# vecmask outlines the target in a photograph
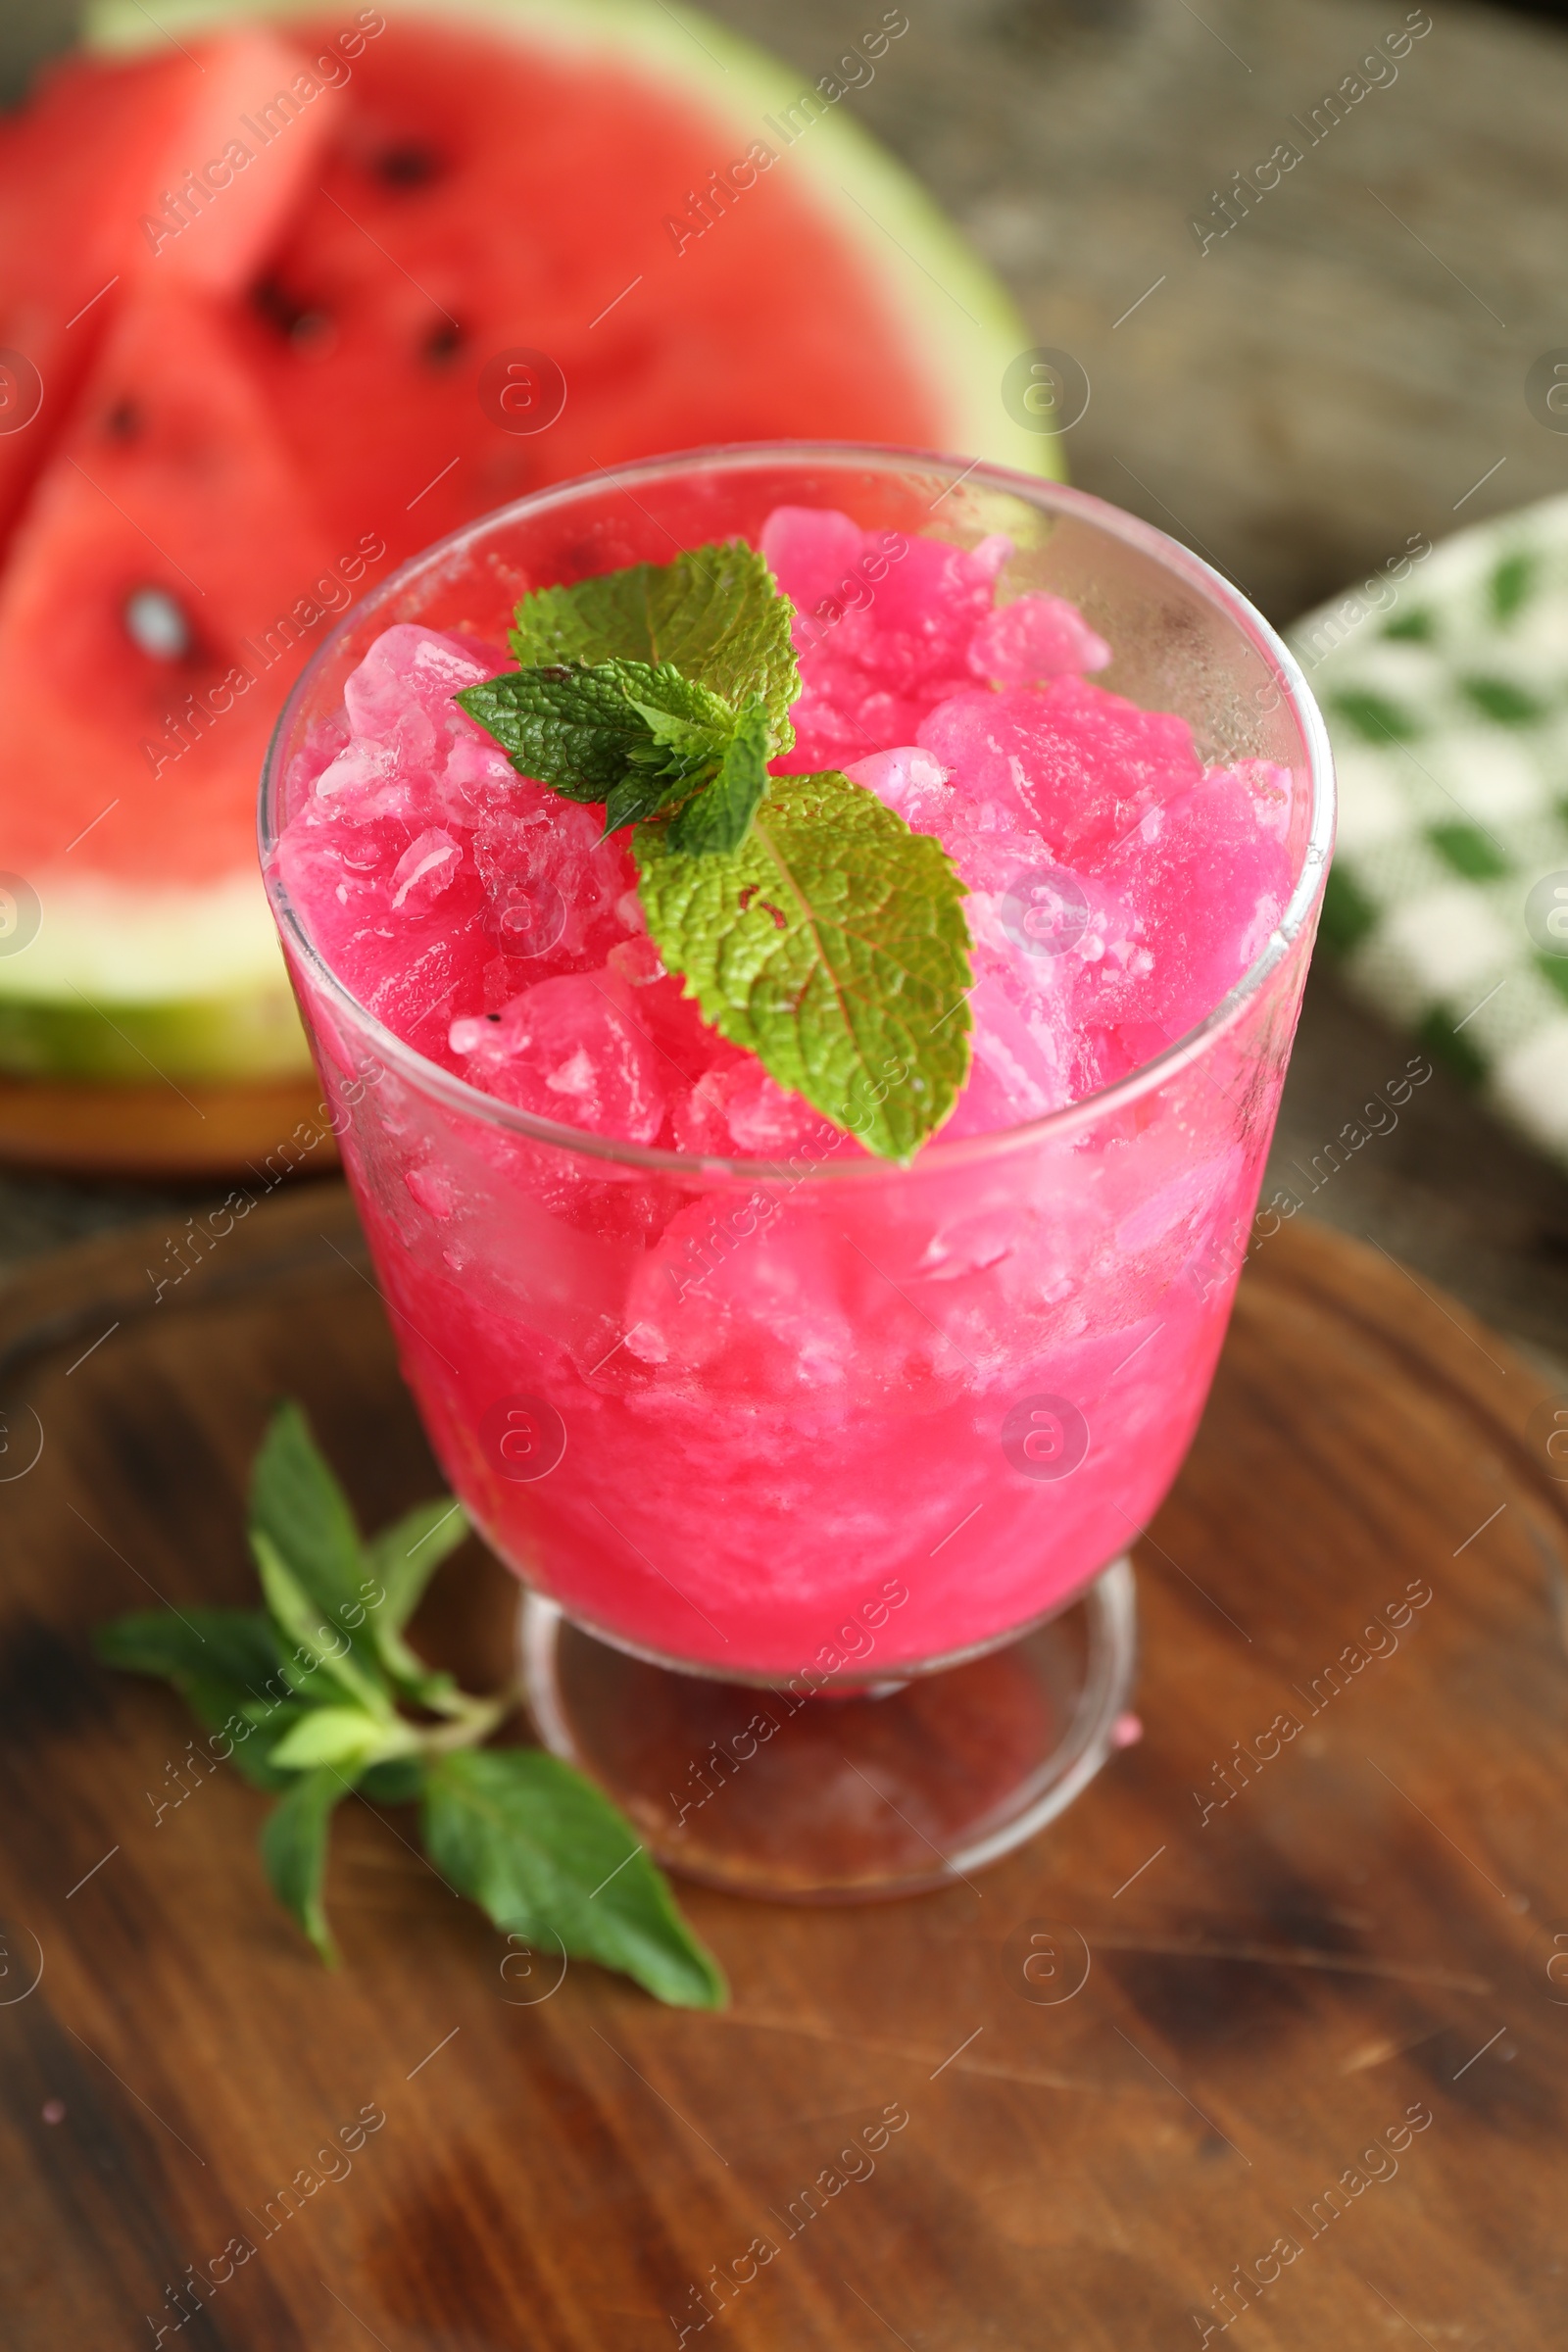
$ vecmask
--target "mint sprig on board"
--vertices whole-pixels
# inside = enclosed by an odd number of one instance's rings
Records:
[[[94,1644],[105,1663],[172,1682],[245,1779],[281,1799],[261,1830],[261,1857],[273,1889],[329,1966],[338,1960],[322,1900],[329,1833],[335,1807],[356,1789],[374,1803],[419,1802],[422,1838],[435,1868],[507,1933],[626,1973],[665,2003],[713,2008],[727,1997],[721,1971],[680,1916],[666,1883],[622,1814],[580,1773],[540,1749],[482,1745],[521,1702],[518,1690],[475,1697],[417,1656],[404,1631],[435,1569],[469,1533],[462,1507],[446,1495],[420,1505],[366,1541],[297,1404],[277,1410],[254,1466],[247,1528],[267,1605],[259,1610],[136,1611],[99,1627]]]
[[[737,539],[523,598],[510,641],[521,666],[456,697],[522,773],[570,801],[605,805],[607,833],[630,824],[647,925],[667,969],[681,975],[706,1019],[826,1116],[881,1155],[906,1161],[950,1114],[969,1069],[972,972],[961,881],[938,841],[915,833],[872,792],[837,771],[773,778],[768,763],[794,746],[789,712],[802,688],[790,636],[793,609],[760,555]]]

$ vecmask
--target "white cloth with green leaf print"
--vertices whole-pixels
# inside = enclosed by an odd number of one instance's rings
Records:
[[[1308,615],[1287,632],[1328,720],[1339,777],[1341,821],[1320,934],[1355,993],[1455,1069],[1534,1144],[1568,1163],[1568,497],[1471,529],[1434,549],[1421,538],[1356,590]]]

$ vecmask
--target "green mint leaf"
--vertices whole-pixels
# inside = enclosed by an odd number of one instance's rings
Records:
[[[601,802],[626,771],[633,748],[649,742],[649,723],[627,700],[616,671],[609,665],[578,667],[562,664],[527,668],[460,691],[455,700],[497,741],[516,769],[569,799],[585,803]]]
[[[273,1766],[270,1752],[289,1731],[317,1710],[293,1700],[266,1700],[246,1704],[238,1700],[232,1687],[195,1681],[184,1688],[183,1696],[212,1738],[224,1743],[212,1751],[230,1763],[249,1784],[273,1794],[288,1789],[296,1776],[290,1770]]]
[[[676,747],[708,743],[718,749],[733,729],[735,716],[731,705],[667,661],[653,664],[618,657],[601,665],[619,681],[624,696],[645,718],[657,742]]]
[[[466,1540],[470,1531],[466,1512],[448,1495],[416,1506],[365,1545],[371,1590],[367,1601],[368,1627],[376,1657],[404,1697],[436,1712],[452,1715],[462,1712],[462,1696],[452,1675],[429,1668],[403,1638],[403,1632],[437,1566]]]
[[[271,1747],[270,1761],[273,1768],[300,1771],[330,1764],[349,1769],[416,1753],[418,1736],[400,1719],[389,1724],[371,1717],[362,1709],[327,1705],[309,1709]]]
[[[653,739],[648,718],[627,694],[628,680],[619,663],[591,665],[560,663],[526,668],[461,691],[456,700],[496,738],[515,768],[565,797],[584,802],[600,801],[624,775],[636,753],[647,751]]]
[[[237,1684],[261,1687],[279,1669],[284,1655],[270,1618],[263,1612],[195,1607],[177,1615],[166,1609],[131,1612],[98,1626],[92,1640],[95,1652],[106,1665],[171,1681],[177,1686],[194,1677],[228,1678]]]
[[[251,1544],[270,1615],[290,1651],[283,1670],[296,1692],[315,1700],[324,1696],[317,1677],[321,1674],[365,1709],[384,1719],[391,1715],[391,1700],[377,1661],[368,1664],[348,1631],[327,1621],[263,1531],[252,1528]],[[314,1669],[305,1669],[296,1659],[301,1648],[318,1662]]]
[[[462,1505],[445,1494],[414,1507],[365,1544],[368,1568],[383,1596],[371,1606],[377,1635],[401,1631],[409,1623],[436,1569],[467,1539],[471,1526]]]
[[[701,696],[705,707],[696,719],[673,708],[666,710],[632,696],[633,706],[648,720],[650,739],[646,746],[633,748],[628,774],[607,795],[605,837],[689,795],[718,773],[736,725],[735,712],[700,688],[690,688],[674,669],[643,672],[647,679],[675,682],[690,695]],[[629,681],[639,665],[621,663],[615,665]]]
[[[380,1659],[403,1700],[454,1718],[464,1713],[465,1701],[454,1677],[447,1671],[430,1668],[395,1631],[384,1638],[379,1646]]]
[[[338,1957],[321,1903],[330,1815],[343,1796],[351,1791],[352,1780],[334,1767],[325,1765],[298,1778],[263,1827],[260,1841],[263,1863],[275,1895],[294,1916],[327,1966],[337,1966]]]
[[[655,807],[715,767],[734,725],[734,714],[720,700],[670,666],[616,660],[588,664],[559,663],[530,667],[462,691],[456,699],[497,740],[517,770],[571,800],[609,800],[632,778],[638,782],[638,806]]]
[[[412,1801],[419,1795],[423,1787],[424,1765],[421,1757],[406,1756],[369,1766],[357,1785],[360,1793],[374,1804],[401,1805]]]
[[[652,767],[633,767],[620,783],[612,788],[606,799],[605,837],[651,816],[673,800],[686,796],[693,788],[693,778],[683,773],[669,774]]]
[[[317,1607],[316,1625],[335,1650],[347,1643],[365,1684],[381,1683],[372,1635],[367,1623],[368,1604],[375,1588],[368,1577],[365,1552],[348,1499],[315,1441],[300,1405],[289,1400],[275,1411],[253,1468],[247,1520],[254,1555],[258,1539],[265,1539],[309,1602]],[[314,1676],[301,1683],[290,1672],[303,1695],[318,1701],[320,1692]]]
[[[651,740],[647,746],[635,748],[632,757],[637,765],[670,780],[673,785],[683,785],[715,772],[735,728],[735,713],[715,701],[713,712],[697,721],[629,695],[632,706],[647,721]],[[628,671],[630,664],[615,666]]]
[[[770,745],[769,720],[765,706],[759,697],[743,710],[713,780],[681,808],[668,828],[669,845],[685,855],[708,856],[732,852],[739,848],[769,783],[767,767]]]
[[[364,1572],[359,1533],[344,1492],[316,1445],[303,1410],[291,1400],[277,1407],[253,1466],[249,1503],[249,1526],[264,1533],[307,1594],[333,1615],[357,1602]]]
[[[284,1655],[271,1620],[262,1612],[194,1608],[177,1617],[167,1611],[135,1612],[98,1627],[93,1647],[107,1665],[170,1681],[211,1737],[205,1758],[231,1763],[244,1779],[265,1789],[279,1790],[289,1786],[291,1775],[270,1767],[270,1748],[310,1711],[293,1697],[283,1670]]]
[[[663,1877],[644,1852],[630,1825],[597,1789],[564,1761],[538,1750],[508,1748],[464,1751],[442,1756],[426,1768],[423,1815],[425,1845],[438,1870],[484,1908],[497,1926],[536,1940],[548,1950],[557,1936],[567,1952],[623,1971],[661,2000],[690,2007],[719,2007],[727,1995],[717,1965],[682,1920]]]
[[[733,1043],[756,1054],[771,1076],[882,1156],[906,1160],[950,1113],[968,1071],[970,1019],[966,1000],[972,981],[963,886],[940,843],[911,829],[868,790],[836,773],[773,778],[741,847],[725,854],[683,856],[669,825],[644,825],[634,839],[643,911],[667,968],[682,971],[705,1018]]]
[[[734,707],[760,694],[768,711],[777,750],[788,750],[794,739],[788,713],[801,689],[790,633],[793,612],[761,555],[737,539],[685,552],[667,565],[643,564],[526,596],[517,607],[511,646],[520,663],[633,662],[671,665]]]
[[[402,1654],[386,1661],[401,1698],[407,1702],[453,1719],[465,1714],[466,1701],[456,1680],[449,1672],[428,1667],[411,1648],[395,1637],[389,1647]]]

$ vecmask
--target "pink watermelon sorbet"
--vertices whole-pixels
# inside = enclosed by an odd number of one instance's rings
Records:
[[[974,959],[972,1073],[948,1123],[908,1169],[889,1169],[705,1024],[646,933],[626,834],[601,841],[601,817],[521,777],[451,698],[511,664],[503,649],[404,621],[383,631],[292,760],[272,880],[343,990],[430,1065],[562,1131],[556,1140],[391,1066],[362,1098],[343,1144],[410,1379],[450,1477],[504,1558],[589,1627],[640,1651],[726,1673],[780,1678],[841,1659],[862,1604],[889,1595],[869,1673],[964,1652],[1038,1618],[1127,1546],[1174,1477],[1207,1390],[1269,1137],[1305,950],[1207,1048],[1127,1102],[1088,1102],[1187,1036],[1249,970],[1281,923],[1300,866],[1299,779],[1258,759],[1205,765],[1183,717],[1143,708],[1096,681],[1115,651],[1059,596],[998,593],[1012,543],[999,534],[969,550],[788,505],[770,514],[759,542],[794,606],[803,682],[788,771],[841,768],[948,849],[965,883]],[[329,1088],[366,1059],[365,1039],[297,957],[295,979]]]

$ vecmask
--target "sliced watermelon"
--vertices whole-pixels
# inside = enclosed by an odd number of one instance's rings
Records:
[[[332,128],[333,92],[323,104],[307,104],[296,92],[302,76],[321,87],[306,54],[263,30],[110,67],[74,60],[55,71],[26,109],[0,124],[0,346],[11,354],[12,401],[39,400],[28,425],[0,432],[0,533],[12,524],[54,435],[70,412],[107,326],[136,283],[177,279],[224,290],[244,283],[274,240]],[[212,159],[226,186],[193,185],[193,175]],[[267,136],[268,116],[294,135]]]
[[[980,419],[954,416],[953,380],[934,377],[888,280],[899,250],[859,212],[846,236],[844,196],[824,204],[809,141],[848,123],[823,116],[789,149],[760,103],[735,131],[714,121],[711,89],[651,81],[647,45],[520,47],[498,72],[494,33],[457,22],[441,34],[397,17],[357,62],[352,126],[262,290],[250,345],[286,430],[323,474],[340,533],[376,526],[402,555],[532,487],[634,456],[717,441],[802,436],[968,447]],[[548,431],[514,434],[480,396],[485,364],[516,347],[543,352],[564,376],[565,406]],[[709,175],[767,143],[778,159],[719,208]],[[964,311],[925,280],[927,334],[964,333]],[[977,390],[1006,426],[995,387],[1000,364]],[[506,13],[524,33],[541,21],[521,7]],[[705,188],[711,226],[687,202]]]
[[[236,351],[232,325],[209,299],[174,283],[122,312],[13,545],[0,592],[0,730],[6,778],[38,780],[4,802],[4,859],[37,889],[45,910],[38,938],[10,963],[0,1004],[0,1060],[13,1069],[88,1068],[147,1080],[139,1031],[116,1041],[125,1006],[152,1020],[185,1075],[225,1075],[221,1024],[205,1017],[192,1052],[180,1051],[172,1010],[192,993],[257,1007],[242,1025],[248,1070],[267,1069],[294,1049],[288,1004],[270,921],[251,885],[255,809],[240,782],[258,774],[283,681],[294,673],[329,612],[351,601],[303,475]],[[71,694],[41,695],[39,679],[74,680]],[[204,986],[191,991],[188,949],[200,954]]]
[[[149,285],[173,278],[215,293],[230,294],[264,264],[306,190],[318,182],[322,150],[344,130],[345,82],[330,80],[318,70],[311,51],[263,31],[246,31],[201,45],[195,54],[202,71],[200,105],[178,126],[183,149],[135,225],[133,244],[138,268]]]
[[[208,67],[200,86],[160,48],[157,61],[74,69],[51,92],[53,137],[80,157],[68,107],[115,122],[136,75],[158,128],[91,195],[107,221],[94,255],[126,256],[127,203],[177,152],[181,180],[259,127],[267,86],[300,95],[249,163],[174,234],[145,229],[92,319],[102,343],[68,424],[45,412],[32,447],[49,457],[0,572],[0,867],[25,875],[41,897],[44,922],[24,953],[0,957],[0,1068],[204,1078],[285,1067],[303,1055],[255,865],[251,816],[262,748],[285,687],[349,587],[475,514],[542,483],[670,447],[791,436],[923,443],[1038,466],[1053,448],[1008,420],[999,381],[1027,337],[995,286],[916,187],[858,131],[849,108],[662,0],[526,0],[330,17],[277,7],[273,34],[214,35],[230,10],[165,0],[157,21]],[[496,400],[495,368],[516,349],[546,353],[565,402],[545,429],[519,434]],[[118,0],[96,16],[99,38],[127,54],[153,33],[135,0]],[[269,662],[254,655],[283,619],[295,642]],[[0,243],[0,320],[19,274]]]
[[[74,64],[57,73],[23,113],[0,122],[0,345],[7,357],[0,437],[0,533],[9,528],[90,363],[117,276],[128,261],[126,228],[155,194],[168,125],[189,113],[200,67],[175,56],[122,67],[114,74]]]

